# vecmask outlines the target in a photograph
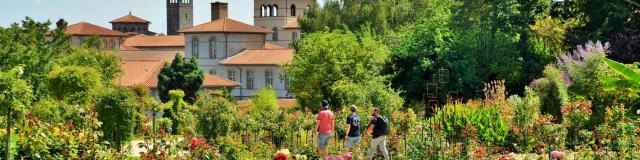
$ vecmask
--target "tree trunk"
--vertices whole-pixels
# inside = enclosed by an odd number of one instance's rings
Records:
[[[7,127],[6,125],[7,131],[6,149],[6,153],[5,158],[6,160],[10,160],[11,156],[10,157],[11,145],[11,132],[12,120],[11,116],[12,108],[10,107],[8,107],[7,122]]]

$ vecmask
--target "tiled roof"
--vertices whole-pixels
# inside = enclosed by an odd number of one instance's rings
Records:
[[[282,27],[285,29],[299,29],[301,28],[298,22],[296,21],[292,21],[294,22],[291,22],[287,24],[284,26]]]
[[[278,105],[282,108],[287,108],[293,106],[297,104],[297,100],[295,99],[277,99],[277,101]],[[236,102],[240,105],[238,106],[240,106],[248,104],[249,101],[247,100],[241,100],[239,101]]]
[[[220,62],[220,64],[225,65],[277,65],[291,61],[293,58],[294,50],[290,49],[247,49],[231,57]]]
[[[269,42],[265,42],[265,44],[263,48],[266,49],[284,49],[284,47],[279,46],[275,44]]]
[[[122,86],[138,86],[140,85],[152,88],[157,88],[158,79],[157,78],[160,71],[164,64],[165,63],[170,63],[175,56],[175,52],[169,51],[122,51],[116,54],[122,58],[124,74],[118,81]],[[216,87],[237,86],[241,85],[239,83],[216,76],[205,73],[205,78],[203,82],[203,87]]]
[[[190,28],[184,29],[179,32],[184,33],[208,33],[212,32],[231,33],[270,33],[273,31],[257,27],[244,23],[227,18],[222,18],[224,19],[219,19],[214,21],[198,25]]]
[[[124,16],[114,20],[110,21],[110,23],[150,23],[150,22],[139,17],[129,14],[129,15]]]
[[[142,34],[134,36],[125,39],[123,45],[127,46],[136,47],[184,47],[185,43],[184,35],[157,36],[150,36]]]
[[[182,51],[177,51],[179,52],[173,51],[124,51],[120,51],[113,54],[115,54],[120,57],[125,61],[130,60],[141,60],[145,61],[156,60],[160,61],[171,62],[175,57],[176,53],[179,54],[184,57],[184,52]]]
[[[74,24],[66,27],[65,32],[66,33],[70,35],[91,36],[89,35],[108,36],[122,37],[126,36],[126,34],[116,31],[105,28],[92,24],[85,22],[79,22],[81,23]]]

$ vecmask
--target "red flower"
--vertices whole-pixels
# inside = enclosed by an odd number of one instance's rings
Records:
[[[195,137],[193,137],[192,139],[191,137],[190,143],[191,141],[190,145],[190,149],[191,147],[192,149],[197,147],[200,146],[206,149],[208,148],[206,144],[206,142],[204,138],[203,139],[199,139]]]
[[[594,131],[592,131],[592,136],[595,137],[597,136],[597,133]]]
[[[616,141],[617,140],[617,136],[616,135],[612,135],[611,139],[610,137],[611,141]]]

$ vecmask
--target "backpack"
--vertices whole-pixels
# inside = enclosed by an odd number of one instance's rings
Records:
[[[390,133],[389,120],[384,116],[380,115],[378,118],[382,119],[384,123],[382,123],[384,124],[379,127],[381,127],[383,132],[382,131],[382,135],[388,135]]]

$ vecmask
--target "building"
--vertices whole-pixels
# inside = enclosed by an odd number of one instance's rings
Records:
[[[165,63],[171,63],[176,54],[176,52],[170,51],[121,51],[116,53],[123,61],[122,67],[124,72],[123,76],[116,81],[122,86],[133,87],[138,86],[148,87],[153,97],[158,97],[158,89],[157,91],[158,77],[160,71]],[[239,86],[239,83],[216,76],[205,73],[205,77],[202,88],[204,90],[225,88],[223,87],[233,88]],[[177,52],[179,54],[183,54],[183,52]]]
[[[88,38],[93,35],[97,35],[102,40],[104,45],[102,48],[106,50],[119,49],[120,45],[121,45],[126,34],[121,32],[112,30],[102,27],[90,23],[84,22],[79,23],[75,24],[65,27],[65,32],[71,36],[70,43],[78,48],[82,48],[82,41]]]
[[[183,35],[147,35],[141,34],[143,35],[137,35],[129,37],[124,39],[124,43],[121,45],[120,50],[131,51],[174,51],[178,51],[183,52],[184,50],[185,40]]]
[[[185,29],[193,26],[193,0],[167,0],[167,35],[177,35],[179,30]]]
[[[293,50],[281,47],[277,45],[266,42],[267,36],[273,31],[240,22],[226,17],[227,3],[212,3],[212,21],[179,31],[184,35],[185,41],[185,57],[188,59],[193,58],[197,59],[202,70],[211,74],[220,76],[239,83],[242,85],[233,89],[231,93],[242,99],[251,96],[253,92],[262,89],[264,86],[271,85],[276,91],[279,98],[292,97],[287,90],[288,82],[282,68],[277,65],[289,62],[293,57]]]
[[[124,33],[142,34],[151,35],[155,35],[155,33],[149,31],[149,24],[152,23],[148,21],[139,17],[132,15],[130,11],[129,14],[125,16],[115,19],[109,22],[112,24],[112,30],[115,30]]]
[[[254,25],[273,31],[267,35],[266,40],[277,45],[289,48],[292,41],[300,37],[301,33],[301,29],[296,19],[303,14],[305,9],[316,3],[315,0],[254,0]]]

